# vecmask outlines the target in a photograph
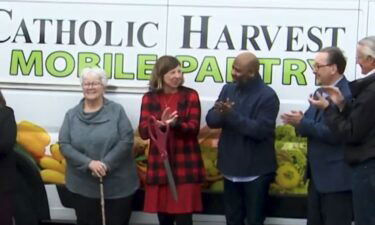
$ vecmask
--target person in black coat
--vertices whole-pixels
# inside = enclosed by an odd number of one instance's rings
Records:
[[[9,107],[6,106],[6,102],[0,90],[0,225],[12,225],[12,218],[14,215],[14,187],[16,173],[15,156],[13,150],[14,145],[16,141],[16,124],[13,110]]]

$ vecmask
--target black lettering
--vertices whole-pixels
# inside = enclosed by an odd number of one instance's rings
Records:
[[[234,46],[229,32],[227,26],[225,26],[223,30],[215,47],[215,49],[219,49],[218,48],[219,43],[227,43],[228,49],[233,50],[234,50]],[[221,40],[224,34],[225,40],[221,41],[223,40]]]
[[[157,28],[155,29],[158,30],[158,24],[156,23],[151,22],[147,22],[143,24],[142,24],[138,30],[137,35],[138,40],[140,44],[144,47],[149,48],[155,47],[158,44],[156,43],[155,43],[151,45],[146,45],[145,41],[144,40],[144,35],[143,37],[145,27],[148,25],[153,25]]]
[[[12,10],[9,11],[4,9],[0,9],[0,12],[4,12],[8,14],[11,20],[12,20]],[[8,36],[6,39],[2,40],[0,40],[0,43],[3,43],[8,41],[11,37],[12,36]]]
[[[273,46],[274,42],[276,39],[281,28],[281,26],[278,26],[278,28],[277,32],[273,38],[273,40],[271,40],[270,35],[268,30],[268,26],[262,25],[261,28],[264,35],[265,39],[268,49],[269,50],[271,50],[272,46]]]
[[[325,33],[326,32],[331,29],[332,29],[332,41],[331,45],[337,47],[338,35],[339,30],[343,30],[344,34],[346,30],[345,27],[328,27],[325,29]]]
[[[16,38],[19,36],[23,36],[25,39],[25,43],[32,43],[27,27],[23,18],[22,20],[14,38],[12,42],[15,43],[16,43]],[[23,32],[21,33],[20,34],[20,29]]]
[[[89,21],[86,21],[80,26],[79,31],[79,37],[82,43],[89,46],[93,46],[97,44],[100,40],[102,33],[100,25],[95,21],[91,20],[87,20]],[[89,44],[86,40],[85,31],[87,24],[90,23],[90,22],[94,24],[95,28],[95,37],[93,43]]]
[[[113,21],[106,21],[106,41],[105,45],[108,46],[121,46],[122,42],[122,38],[120,42],[121,43],[116,44],[112,44],[111,42],[112,36],[112,25]]]
[[[62,41],[62,34],[64,33],[68,33],[69,35],[69,45],[74,45],[75,43],[75,29],[76,21],[74,20],[69,20],[69,30],[63,30],[63,24],[64,20],[57,20],[57,37],[56,44],[63,44]]]
[[[128,22],[128,36],[127,43],[127,47],[131,47],[135,46],[133,44],[133,40],[134,26],[134,22]]]
[[[40,21],[39,38],[39,44],[45,44],[45,34],[46,34],[45,30],[46,26],[46,22],[50,22],[52,25],[52,20],[50,19],[34,19],[33,21],[34,23],[38,21]]]
[[[298,35],[296,36],[294,36],[294,32],[292,32],[296,29],[300,29],[299,30],[303,31],[303,27],[298,27],[288,26],[287,29],[287,47],[286,51],[297,52],[302,52],[303,50],[303,45],[300,49],[294,50],[293,49],[293,41],[297,42],[298,44]]]
[[[308,37],[311,41],[317,45],[317,49],[315,50],[311,49],[309,44],[308,46],[307,44],[307,51],[310,52],[315,52],[319,51],[322,47],[322,40],[316,36],[313,32],[314,29],[318,30],[320,33],[321,35],[322,33],[322,29],[323,28],[314,26],[310,28],[309,27],[308,33]]]
[[[184,21],[183,40],[183,44],[181,48],[191,48],[190,43],[191,34],[193,33],[197,33],[201,35],[200,38],[200,44],[199,48],[202,49],[208,49],[207,43],[208,33],[208,24],[209,16],[201,16],[201,25],[200,30],[191,30],[191,20],[192,16],[182,16],[184,17]]]
[[[260,50],[260,48],[255,39],[259,36],[260,32],[259,33],[259,28],[255,26],[243,25],[242,28],[242,43],[241,50],[247,50],[247,41],[249,40],[252,45],[252,46],[254,49],[255,50]],[[249,27],[253,28],[253,35],[250,37],[248,37],[248,29]]]

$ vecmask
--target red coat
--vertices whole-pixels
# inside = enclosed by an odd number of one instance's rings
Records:
[[[199,183],[203,181],[205,176],[205,172],[197,137],[200,127],[200,118],[201,114],[200,103],[198,94],[195,90],[185,87],[178,88],[178,100],[177,104],[178,118],[173,127],[171,127],[168,139],[169,143],[167,148],[170,165],[171,165],[176,184],[189,183]],[[156,92],[147,92],[143,97],[142,102],[139,129],[140,136],[144,139],[149,139],[148,126],[148,119],[150,115],[155,116],[159,121],[161,117],[162,109],[160,97],[164,93],[160,91]],[[155,144],[151,141],[151,144],[148,159],[148,167],[146,175],[146,184],[167,184],[167,179],[164,167],[158,151]]]

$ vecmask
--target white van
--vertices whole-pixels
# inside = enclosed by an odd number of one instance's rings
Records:
[[[234,58],[240,51],[249,50],[257,55],[261,62],[261,74],[265,82],[275,89],[281,101],[280,113],[295,109],[305,110],[307,106],[307,96],[316,89],[311,63],[314,53],[323,47],[336,46],[342,48],[348,60],[345,76],[351,81],[360,75],[355,63],[355,43],[364,36],[375,35],[375,0],[229,0],[204,1],[200,0],[181,1],[174,0],[0,0],[0,87],[9,105],[14,109],[17,121],[28,121],[45,130],[50,137],[50,141],[45,147],[45,154],[50,155],[50,146],[57,141],[58,132],[66,111],[75,105],[82,97],[78,76],[80,70],[87,66],[98,66],[104,68],[109,78],[109,87],[106,97],[122,104],[135,129],[138,125],[141,97],[148,89],[148,81],[153,65],[158,57],[166,54],[177,56],[182,63],[185,76],[185,85],[199,91],[202,107],[202,126],[205,126],[204,116],[215,100],[224,84],[231,81],[231,66]],[[40,183],[39,170],[23,174],[20,188],[25,189],[26,208],[35,210],[35,216],[38,220],[45,219],[52,223],[62,221],[74,221],[74,210],[63,206],[55,184]],[[270,217],[305,218],[305,192],[295,193],[286,191],[274,196]],[[207,216],[207,214],[222,214],[220,194],[207,191],[204,197],[205,210],[202,215],[194,216],[195,221],[212,221],[216,224],[224,223],[224,216]],[[151,215],[138,212],[131,219],[135,222],[156,223],[156,218]],[[304,224],[303,220],[271,219],[267,220],[269,224]],[[28,181],[29,176],[37,176],[36,181]],[[138,202],[137,210],[142,209]]]

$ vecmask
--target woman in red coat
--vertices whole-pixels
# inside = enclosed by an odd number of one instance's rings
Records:
[[[200,127],[200,119],[201,113],[199,97],[195,90],[182,86],[184,80],[181,70],[179,61],[175,58],[170,56],[162,56],[155,64],[150,82],[150,91],[143,95],[139,128],[139,133],[143,139],[149,139],[150,137],[148,130],[150,116],[154,116],[157,120],[157,125],[163,129],[168,125],[170,129],[167,146],[168,157],[172,172],[176,185],[178,200],[174,201],[168,182],[162,159],[154,142],[151,139],[151,144],[148,159],[148,167],[146,175],[145,196],[144,211],[158,214],[159,223],[163,225],[173,225],[175,221],[177,225],[188,225],[192,224],[192,213],[198,211],[202,211],[201,194],[201,184],[204,179],[204,168],[197,137]]]

